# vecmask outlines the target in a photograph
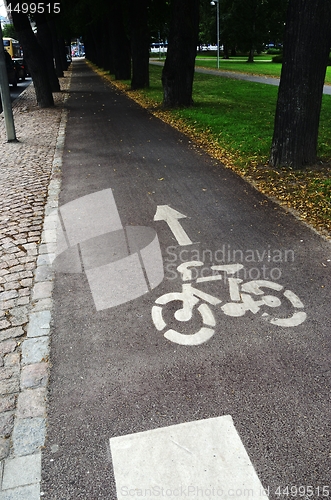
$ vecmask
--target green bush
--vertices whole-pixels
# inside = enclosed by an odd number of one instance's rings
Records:
[[[267,54],[274,55],[280,55],[282,53],[280,49],[274,48],[269,48],[266,52]]]

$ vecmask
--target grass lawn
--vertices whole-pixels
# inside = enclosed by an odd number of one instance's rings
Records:
[[[255,55],[253,63],[247,63],[247,57],[243,56],[231,57],[225,60],[220,57],[220,64],[219,71],[230,71],[249,74],[269,76],[272,77],[280,77],[281,69],[281,63],[273,63],[271,60],[273,56],[265,54],[263,55]],[[217,58],[215,54],[200,52],[196,58],[196,66],[214,69],[217,69]],[[328,66],[326,72],[325,83],[331,85],[331,66]],[[162,54],[161,61],[165,61],[165,55]],[[158,60],[157,55],[154,59]]]
[[[193,98],[195,103],[191,108],[168,110],[162,109],[161,67],[150,65],[150,89],[132,92],[129,87],[130,82],[115,82],[111,76],[101,72],[109,80],[150,111],[188,135],[194,140],[197,146],[201,147],[214,157],[218,159],[254,184],[259,190],[276,199],[285,206],[296,210],[300,217],[328,236],[331,232],[331,122],[329,110],[331,106],[331,96],[324,96],[321,116],[318,153],[321,160],[317,165],[303,170],[279,169],[272,169],[267,165],[273,130],[274,116],[278,89],[274,86],[236,80],[198,73],[195,74]],[[264,67],[269,63],[254,63]]]
[[[260,59],[255,59],[255,62],[251,63],[247,63],[245,59],[239,58],[241,59],[235,58],[227,60],[220,59],[220,65],[219,69],[222,71],[230,71],[250,74],[270,76],[273,77],[279,77],[281,70],[281,63],[273,63],[269,61],[271,60],[270,56],[268,60]],[[207,68],[217,69],[217,59],[214,57],[204,58],[199,56],[196,60],[196,66],[199,66]]]
[[[220,58],[220,71],[232,71],[242,73],[275,77],[280,77],[281,69],[282,64],[271,62],[272,55],[264,55],[260,56],[255,56],[253,63],[247,63],[247,58],[239,57],[234,57],[227,60]],[[198,55],[196,59],[196,66],[206,67],[207,68],[217,69],[217,59],[215,55],[205,56],[202,54]],[[326,72],[325,83],[331,85],[331,66],[328,66]]]

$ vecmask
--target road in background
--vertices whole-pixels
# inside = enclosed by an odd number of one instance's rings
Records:
[[[10,91],[11,101],[13,102],[27,87],[32,81],[31,78],[27,78],[24,82],[20,81],[17,86],[18,87],[14,88],[11,85],[10,87]],[[2,107],[1,98],[0,101],[0,114],[2,111]]]

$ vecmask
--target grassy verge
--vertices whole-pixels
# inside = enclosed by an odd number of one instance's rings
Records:
[[[321,160],[318,164],[304,170],[272,169],[267,165],[273,129],[273,124],[277,93],[277,87],[250,82],[222,78],[215,76],[196,73],[194,87],[194,106],[186,109],[166,110],[162,108],[161,67],[150,66],[150,88],[140,91],[130,91],[128,82],[117,82],[109,75],[99,70],[102,75],[154,114],[191,137],[197,146],[202,148],[255,185],[260,191],[273,198],[289,209],[294,209],[301,218],[325,235],[331,238],[331,127],[329,111],[331,104],[331,96],[324,96],[320,125],[319,152]]]
[[[279,77],[281,70],[281,63],[273,63],[269,61],[257,60],[252,63],[248,63],[244,60],[231,59],[227,60],[220,59],[220,64],[219,71],[228,71],[244,73],[249,74],[270,76],[271,77]],[[196,66],[204,67],[206,68],[217,69],[217,58],[201,58],[196,58]]]
[[[282,64],[270,62],[271,56],[256,56],[254,63],[247,63],[247,59],[245,60],[241,58],[231,58],[227,60],[220,59],[220,64],[219,71],[230,71],[248,74],[260,75],[274,77],[280,77],[281,69]],[[201,55],[196,57],[196,66],[214,69],[217,69],[217,58],[214,56],[205,57]],[[331,85],[331,65],[326,68],[325,84]]]

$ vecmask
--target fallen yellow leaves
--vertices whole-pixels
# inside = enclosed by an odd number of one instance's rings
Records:
[[[267,164],[261,164],[258,157],[252,157],[245,160],[232,152],[223,149],[208,128],[202,132],[178,117],[171,111],[163,109],[159,104],[145,96],[137,90],[131,91],[128,85],[113,78],[89,63],[92,68],[107,80],[110,84],[114,86],[151,113],[189,137],[193,143],[193,147],[197,147],[208,153],[212,157],[218,160],[226,167],[234,171],[252,184],[258,190],[284,207],[296,212],[297,216],[312,226],[327,238],[331,239],[331,164],[320,164],[301,170],[292,170],[287,168],[273,169]]]

